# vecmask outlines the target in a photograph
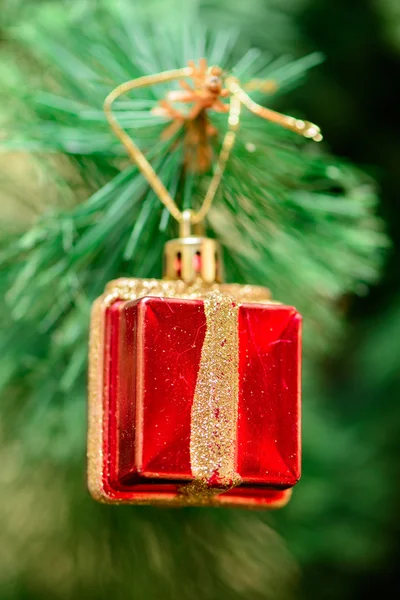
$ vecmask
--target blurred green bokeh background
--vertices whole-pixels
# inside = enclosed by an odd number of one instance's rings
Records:
[[[181,525],[187,536],[181,548],[176,537],[176,516],[166,516],[161,528],[152,509],[141,509],[141,519],[127,526],[129,510],[98,507],[82,496],[83,482],[67,464],[61,472],[50,462],[37,471],[23,471],[21,441],[13,439],[13,433],[4,428],[0,480],[5,491],[0,502],[0,526],[5,536],[0,545],[0,599],[103,598],[114,592],[116,598],[261,598],[354,599],[399,592],[398,564],[400,557],[400,434],[400,223],[397,191],[400,187],[400,130],[396,84],[400,74],[400,9],[396,0],[247,0],[204,0],[201,9],[208,22],[222,29],[234,25],[251,44],[278,56],[285,53],[297,58],[313,51],[323,52],[326,62],[311,71],[306,84],[279,99],[282,112],[296,108],[321,126],[327,144],[336,155],[350,160],[376,178],[381,194],[380,211],[393,244],[379,284],[342,299],[346,322],[345,336],[319,367],[318,375],[306,380],[304,434],[309,451],[305,457],[303,478],[289,507],[263,521],[238,513],[234,531],[226,528],[223,541],[218,535],[220,514],[211,518],[190,510],[182,512]],[[89,0],[78,2],[1,0],[2,40],[1,77],[13,78],[14,62],[29,64],[30,57],[9,32],[22,23],[52,24],[55,31],[62,31],[67,17],[79,24],[97,3]],[[10,177],[19,196],[30,195],[34,200],[23,210],[9,191],[10,179],[0,192],[1,230],[16,229],[32,220],[38,207],[42,211],[41,184],[30,156],[2,155],[1,178]],[[132,549],[118,547],[119,532],[128,532],[149,544],[143,551],[152,566],[133,582],[121,581],[121,563],[128,570]],[[235,579],[229,594],[224,583],[216,589],[211,574],[216,567],[228,580]],[[95,538],[93,533],[104,512],[108,511],[108,523]],[[270,573],[271,583],[256,584],[261,568]],[[181,568],[190,573],[185,589],[180,588]],[[264,568],[251,545],[265,550]],[[213,548],[206,559],[199,548],[204,542]],[[167,559],[169,544],[174,544],[174,564]],[[4,408],[12,404],[13,390],[8,390]],[[165,543],[158,557],[157,542],[162,536]],[[97,546],[104,548],[100,563],[96,556]],[[241,576],[233,573],[239,560]],[[2,120],[7,121],[7,97]],[[314,412],[313,404],[324,408]]]

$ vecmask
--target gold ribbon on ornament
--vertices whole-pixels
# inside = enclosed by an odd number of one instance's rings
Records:
[[[202,349],[199,369],[191,412],[190,455],[191,468],[194,479],[192,483],[181,486],[180,493],[185,496],[189,502],[205,502],[216,495],[225,492],[240,483],[241,479],[236,470],[236,448],[238,409],[239,371],[238,304],[231,295],[213,291],[206,295],[204,302],[204,308],[206,319],[206,331]],[[212,479],[216,480],[213,486]]]

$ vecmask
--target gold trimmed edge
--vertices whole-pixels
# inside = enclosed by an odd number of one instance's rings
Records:
[[[104,376],[103,369],[104,347],[104,315],[106,307],[104,300],[104,296],[100,296],[93,304],[91,316],[89,347],[89,387],[88,420],[87,454],[88,462],[88,485],[89,491],[94,499],[101,502],[110,501],[104,491],[103,480],[103,382]]]
[[[109,305],[118,299],[123,300],[134,300],[146,296],[152,296],[177,298],[186,299],[202,299],[211,292],[218,292],[230,294],[237,303],[256,303],[281,304],[273,300],[270,290],[262,286],[234,284],[218,284],[220,283],[206,284],[201,279],[189,285],[180,279],[175,281],[169,280],[127,278],[121,278],[109,282],[105,289],[105,302]]]

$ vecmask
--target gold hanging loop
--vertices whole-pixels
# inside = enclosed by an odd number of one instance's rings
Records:
[[[164,82],[190,77],[193,71],[192,66],[181,69],[166,71],[155,75],[145,76],[124,83],[115,88],[106,98],[104,104],[104,110],[111,129],[127,150],[128,154],[135,163],[151,187],[165,207],[178,222],[182,224],[183,214],[143,153],[119,123],[112,109],[113,102],[122,95],[134,89]],[[210,184],[202,205],[198,212],[190,212],[190,224],[198,224],[203,221],[211,206],[221,180],[226,164],[235,141],[236,134],[239,124],[241,101],[233,94],[230,99],[228,122],[228,129],[223,140],[221,149]]]
[[[182,212],[181,216],[179,232],[181,238],[186,238],[191,236],[192,232],[192,224],[193,212],[191,209],[187,209]]]
[[[104,110],[111,129],[127,150],[129,156],[137,165],[140,171],[162,203],[170,213],[181,225],[181,232],[190,231],[192,225],[200,225],[210,209],[223,175],[226,165],[235,142],[237,130],[239,126],[241,108],[242,104],[254,114],[317,142],[323,140],[319,127],[313,123],[282,114],[260,105],[253,101],[240,85],[236,77],[230,76],[225,77],[226,93],[230,93],[228,120],[228,128],[223,139],[221,148],[210,183],[202,204],[197,212],[191,210],[181,211],[161,180],[143,153],[119,123],[112,109],[113,102],[127,92],[146,86],[172,81],[194,76],[196,69],[192,60],[188,67],[163,72],[138,78],[124,83],[113,89],[104,101]],[[263,82],[259,80],[252,80],[246,84],[246,89],[258,89],[271,88],[272,82]],[[208,72],[212,73],[217,70],[223,72],[217,67],[211,67]],[[206,61],[201,59],[202,68],[206,66]],[[219,110],[225,106],[220,102]]]
[[[112,106],[115,100],[128,92],[139,88],[183,78],[191,75],[192,69],[188,67],[185,68],[167,71],[157,74],[141,77],[124,83],[115,88],[106,98],[104,102],[104,111],[111,128],[116,136],[125,147],[130,157],[137,165],[139,169],[163,204],[164,204],[174,218],[180,223],[181,217],[181,212],[178,208],[164,185],[145,156],[131,138],[121,126],[113,113]]]

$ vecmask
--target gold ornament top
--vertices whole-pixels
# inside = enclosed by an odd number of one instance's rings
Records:
[[[105,288],[105,292],[102,298],[105,304],[109,307],[115,300],[135,300],[147,296],[152,296],[170,298],[193,299],[204,299],[209,292],[217,291],[231,295],[234,300],[238,303],[267,303],[280,304],[272,299],[271,293],[268,288],[261,286],[251,285],[207,283],[199,278],[194,283],[187,283],[181,280],[176,281],[152,279],[121,278],[119,279],[110,281]]]

